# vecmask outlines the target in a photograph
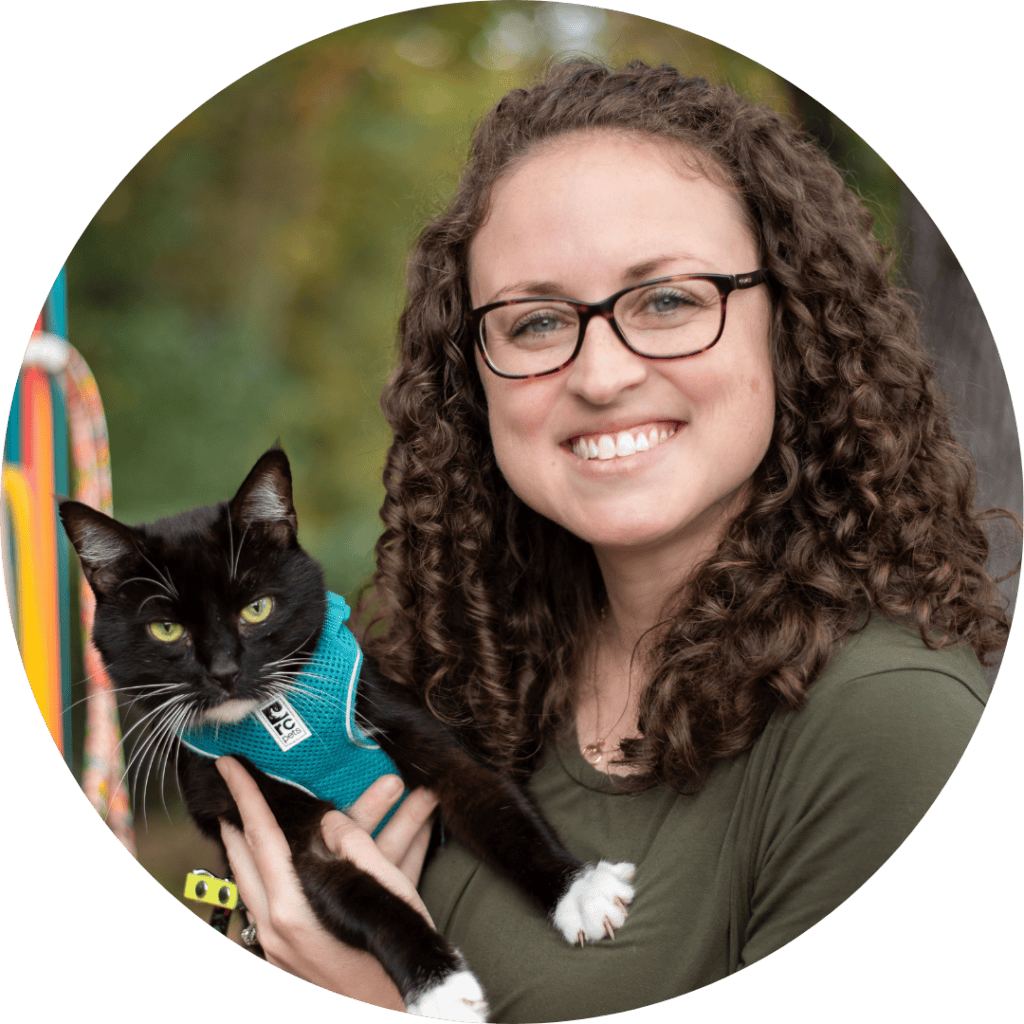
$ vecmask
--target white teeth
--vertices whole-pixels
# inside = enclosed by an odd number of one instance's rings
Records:
[[[603,434],[597,437],[579,438],[573,441],[572,448],[575,455],[583,460],[594,459],[605,461],[618,457],[627,457],[639,452],[649,451],[675,434],[678,427],[674,426],[669,429],[653,427],[646,432],[641,431],[635,436],[628,431],[622,431],[614,438],[608,434]]]

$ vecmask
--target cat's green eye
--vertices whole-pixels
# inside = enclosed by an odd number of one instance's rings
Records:
[[[181,624],[177,623],[162,621],[149,622],[149,631],[158,640],[169,643],[179,640],[184,634],[184,628]]]
[[[241,617],[246,623],[255,624],[265,621],[271,613],[273,606],[273,600],[269,597],[262,597],[243,608],[241,612]]]

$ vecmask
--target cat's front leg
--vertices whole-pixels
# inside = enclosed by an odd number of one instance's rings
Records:
[[[552,924],[571,945],[614,937],[615,931],[625,923],[628,907],[634,896],[634,889],[630,883],[635,873],[634,865],[628,862],[612,863],[603,860],[595,864],[585,864],[572,878],[567,889],[549,914]]]
[[[535,804],[517,784],[474,759],[421,703],[417,694],[381,679],[373,663],[367,658],[360,679],[357,702],[360,721],[398,766],[410,789],[422,785],[436,792],[444,825],[478,858],[503,875],[537,903],[550,922],[571,945],[613,936],[626,920],[626,908],[634,897],[632,864],[606,862],[584,864],[564,847]]]
[[[633,863],[582,862],[570,853],[563,845],[531,800],[514,782],[475,762],[469,762],[437,783],[440,811],[447,827],[474,854],[507,877],[538,903],[550,922],[569,944],[582,944],[612,937],[626,921],[627,909],[636,894],[631,882],[635,872]]]
[[[340,940],[374,955],[397,986],[408,1013],[427,1017],[480,1024],[487,1020],[489,1008],[481,986],[462,958],[417,910],[351,861],[335,858],[316,848],[295,854],[295,868],[307,900],[320,922]]]

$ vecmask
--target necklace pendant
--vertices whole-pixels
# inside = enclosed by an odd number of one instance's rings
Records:
[[[585,746],[582,751],[585,760],[592,765],[596,765],[602,760],[604,752],[603,747],[603,743],[592,743]]]

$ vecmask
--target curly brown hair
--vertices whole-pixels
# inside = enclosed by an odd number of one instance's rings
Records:
[[[1009,625],[1004,599],[984,568],[989,546],[983,521],[1004,510],[974,511],[974,464],[955,438],[907,296],[890,282],[890,258],[871,234],[871,216],[816,144],[775,112],[670,67],[632,63],[620,71],[577,59],[555,65],[538,86],[510,91],[478,125],[458,191],[445,211],[424,230],[411,257],[397,364],[380,403],[394,434],[385,469],[384,532],[376,547],[375,621],[364,642],[387,676],[423,691],[433,710],[501,771],[529,772],[542,745],[572,725],[578,681],[605,601],[603,581],[590,546],[524,505],[504,481],[491,448],[485,399],[464,317],[470,307],[467,258],[495,184],[544,139],[594,129],[641,133],[682,143],[741,200],[771,280],[776,412],[773,440],[752,481],[751,496],[713,555],[686,580],[646,659],[637,738],[622,744],[629,789],[664,784],[682,793],[698,789],[715,763],[750,748],[776,709],[799,709],[838,640],[861,628],[872,612],[917,625],[926,644],[970,643],[982,661],[1004,645]]]

